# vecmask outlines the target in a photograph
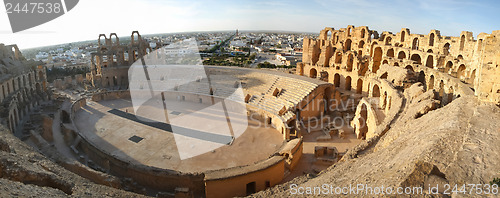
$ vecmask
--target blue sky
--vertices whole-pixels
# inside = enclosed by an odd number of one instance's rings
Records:
[[[500,1],[426,0],[391,0],[387,1],[369,0],[340,0],[284,1],[242,0],[234,1],[224,0],[220,1],[212,0],[183,1],[177,0],[82,0],[75,8],[66,14],[50,22],[20,33],[12,34],[7,16],[3,11],[0,15],[0,43],[11,44],[18,44],[20,48],[26,48],[84,40],[97,39],[98,34],[116,32],[120,36],[128,36],[134,30],[138,30],[142,34],[195,31],[230,30],[238,29],[243,30],[281,30],[313,32],[317,33],[325,27],[343,28],[350,24],[357,26],[366,26],[379,32],[386,31],[397,32],[402,28],[410,28],[412,33],[426,34],[432,29],[439,29],[442,35],[453,36],[459,35],[462,30],[472,31],[476,35],[482,32],[490,33],[494,30],[500,30]]]

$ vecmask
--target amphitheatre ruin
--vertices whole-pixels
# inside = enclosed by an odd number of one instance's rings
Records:
[[[45,65],[24,58],[16,45],[0,45],[1,121],[3,128],[0,134],[0,183],[8,189],[0,192],[4,196],[30,196],[34,193],[49,197],[91,196],[226,197],[244,196],[267,197],[289,197],[291,186],[306,188],[326,184],[335,186],[364,185],[392,187],[425,187],[432,185],[488,184],[500,175],[499,157],[500,121],[500,32],[480,33],[475,39],[472,32],[462,31],[458,37],[445,36],[435,29],[426,34],[412,34],[406,27],[395,33],[385,31],[380,33],[365,26],[322,29],[317,38],[304,38],[302,60],[292,74],[274,70],[219,66],[201,66],[202,75],[185,82],[178,78],[193,70],[179,67],[164,75],[148,74],[149,87],[168,83],[174,85],[159,91],[157,102],[169,107],[156,109],[167,121],[144,121],[142,111],[134,106],[134,94],[147,95],[147,84],[134,84],[130,72],[135,64],[148,65],[147,57],[156,57],[163,46],[160,42],[154,48],[135,30],[128,45],[121,44],[116,34],[99,35],[97,51],[92,55],[89,73],[48,82]],[[195,140],[196,144],[182,145],[180,139],[197,139],[191,134],[204,134],[206,139]],[[243,117],[235,118],[228,109],[243,106]],[[181,155],[185,146],[197,150],[196,154],[186,158]],[[173,129],[180,126],[190,126],[186,133],[176,134]],[[236,134],[238,123],[245,123],[240,134]],[[223,127],[229,127],[230,136],[221,132]],[[360,197],[386,196],[360,193]],[[180,49],[166,46],[171,52],[177,53]],[[216,125],[220,121],[230,126]],[[209,141],[214,146],[206,149]],[[302,194],[308,196],[321,194]]]

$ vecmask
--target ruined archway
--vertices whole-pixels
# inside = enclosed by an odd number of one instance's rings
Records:
[[[382,57],[382,51],[381,47],[377,47],[374,52],[373,63],[372,72],[375,73],[376,73],[380,66]]]
[[[336,64],[341,64],[342,60],[342,53],[341,52],[337,52],[336,54],[335,61]]]
[[[352,72],[353,66],[354,57],[353,54],[349,54],[348,59],[347,66],[346,70],[350,72],[351,70]]]
[[[432,75],[431,74],[428,85],[428,90],[434,89],[434,76]]]
[[[465,72],[466,68],[464,64],[463,64],[461,65],[460,65],[457,71],[457,77],[462,80],[465,78]]]
[[[389,57],[395,58],[394,57],[394,51],[392,48],[388,50],[386,55]]]
[[[312,78],[316,78],[317,76],[317,70],[313,68],[310,70],[309,77]]]
[[[422,64],[420,55],[418,54],[412,54],[410,59],[416,62],[418,63],[416,64]]]
[[[431,33],[429,39],[429,46],[434,46],[434,42],[435,34],[433,33]]]
[[[421,82],[424,87],[425,90],[427,90],[426,85],[425,75],[424,71],[420,71],[417,79],[418,82]]]
[[[363,80],[362,79],[358,79],[357,84],[357,86],[356,93],[361,94],[362,94],[363,82]]]
[[[372,97],[380,97],[380,90],[379,86],[375,84],[372,89]]]
[[[465,35],[462,35],[460,41],[460,50],[461,52],[464,48],[465,44]]]
[[[405,59],[406,57],[406,56],[405,52],[401,51],[398,53],[398,59]]]
[[[385,46],[386,45],[391,45],[392,40],[392,36],[391,38],[390,36],[386,38]]]
[[[351,89],[351,84],[352,78],[349,76],[346,77],[345,90],[346,90],[350,91]]]
[[[419,48],[419,42],[418,38],[414,38],[412,44],[412,50],[418,50]]]
[[[451,61],[448,61],[445,67],[445,72],[448,72],[452,70],[453,64]]]
[[[447,43],[443,46],[443,54],[445,55],[449,55],[450,53],[450,45],[451,44]]]
[[[427,58],[426,63],[426,67],[431,68],[435,67],[434,66],[433,56],[431,55],[430,54]]]
[[[351,39],[347,39],[344,45],[344,51],[348,51],[351,50],[352,40]]]
[[[337,72],[334,76],[334,83],[335,87],[340,87],[340,76]]]
[[[476,76],[476,70],[474,69],[471,74],[469,78],[468,83],[474,85],[474,83]]]

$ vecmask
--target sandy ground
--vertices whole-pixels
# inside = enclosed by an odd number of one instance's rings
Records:
[[[232,145],[223,146],[213,151],[188,159],[180,160],[174,137],[172,133],[123,118],[107,112],[112,109],[118,109],[125,112],[132,112],[131,102],[129,100],[120,99],[116,100],[102,101],[98,103],[89,101],[87,106],[77,112],[75,119],[76,126],[88,140],[92,142],[100,148],[123,160],[161,168],[174,169],[183,172],[201,172],[251,164],[257,161],[266,159],[278,150],[283,143],[283,137],[278,131],[272,128],[262,126],[257,122],[249,120],[249,126],[244,134],[235,140]],[[169,106],[174,108],[168,108],[171,118],[187,114],[192,111],[206,107],[206,105],[188,102],[169,101]],[[138,143],[133,142],[128,139],[134,135],[145,138]],[[174,111],[181,114],[179,115],[170,114]]]

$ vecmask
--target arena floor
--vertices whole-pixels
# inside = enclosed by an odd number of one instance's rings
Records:
[[[276,129],[264,126],[261,122],[249,120],[249,128],[230,145],[223,146],[213,151],[187,159],[181,160],[179,156],[173,133],[120,116],[111,112],[116,111],[125,114],[133,111],[131,101],[126,99],[117,99],[98,102],[88,102],[86,106],[77,112],[74,119],[76,126],[84,137],[100,149],[104,150],[122,160],[155,167],[175,170],[186,173],[202,172],[252,164],[257,161],[266,159],[280,148],[284,141],[282,135]],[[171,119],[177,116],[182,116],[194,111],[205,108],[206,104],[195,103],[184,101],[167,101],[169,107],[168,112]]]

